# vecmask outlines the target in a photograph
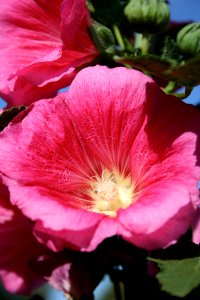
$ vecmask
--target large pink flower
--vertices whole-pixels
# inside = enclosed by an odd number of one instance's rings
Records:
[[[94,249],[103,240],[116,234],[135,245],[149,250],[164,247],[175,242],[190,227],[198,202],[198,189],[199,167],[198,167],[200,119],[199,112],[191,106],[163,93],[153,80],[138,71],[121,68],[110,69],[106,67],[97,66],[84,69],[78,73],[68,92],[59,95],[53,99],[38,101],[12,121],[0,135],[0,169],[11,194],[11,201],[21,209],[23,213],[36,222],[35,228],[39,239],[56,251],[67,247],[89,251]]]
[[[88,15],[85,0],[52,0],[48,1],[44,0],[1,0],[0,21],[0,96],[7,100],[10,106],[23,104],[27,105],[38,99],[52,97],[59,89],[68,85],[74,77],[79,67],[91,62],[98,54],[98,53],[92,42],[88,33]]]
[[[43,254],[47,254],[48,252],[43,245],[39,244],[33,234],[33,228],[34,224],[20,212],[18,208],[13,206],[9,201],[9,194],[7,188],[0,182],[0,276],[5,287],[9,292],[16,293],[29,293],[32,289],[37,287],[44,282],[41,276],[35,273],[31,265],[38,256]]]

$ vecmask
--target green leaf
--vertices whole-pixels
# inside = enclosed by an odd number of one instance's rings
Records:
[[[194,86],[200,84],[200,55],[196,56],[196,57],[189,59],[178,66],[169,70],[168,69],[165,73],[166,76],[171,78],[171,80],[177,81],[183,84],[184,85]]]
[[[181,62],[183,59],[183,55],[180,50],[175,40],[170,37],[171,36],[166,36],[165,40],[164,41],[164,45],[162,49],[162,57],[164,58],[173,59],[177,61],[177,62]]]
[[[146,71],[154,75],[155,75],[166,78],[165,74],[166,70],[170,69],[172,64],[169,60],[162,59],[158,56],[152,55],[143,55],[139,53],[140,54],[135,53],[137,54],[126,55],[122,57],[114,57],[114,60],[119,63],[125,64],[142,71]]]
[[[26,107],[24,106],[20,106],[18,107],[12,107],[11,109],[5,110],[0,114],[0,131],[2,131],[14,118],[15,117],[22,111],[26,109]]]
[[[200,55],[195,57],[179,63],[174,59],[170,59],[162,57],[155,55],[137,55],[131,54],[133,55],[128,55],[121,57],[114,57],[114,60],[119,63],[125,64],[142,71],[145,71],[149,73],[163,78],[170,81],[174,81],[178,84],[185,86],[195,86],[200,84]]]
[[[156,263],[160,269],[160,272],[156,276],[156,277],[161,285],[161,290],[162,290],[174,296],[180,297],[184,297],[200,284],[200,256],[191,258],[186,258],[179,260],[164,260],[152,258],[147,259]]]

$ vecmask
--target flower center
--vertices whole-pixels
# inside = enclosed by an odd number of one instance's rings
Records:
[[[133,201],[133,188],[130,177],[125,178],[116,172],[111,173],[110,171],[104,170],[101,177],[94,178],[91,183],[92,190],[90,195],[94,201],[94,203],[91,211],[100,212],[113,217],[116,216],[117,210],[120,208],[127,208]]]

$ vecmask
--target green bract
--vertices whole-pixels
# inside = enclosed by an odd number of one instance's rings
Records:
[[[188,54],[194,55],[200,53],[200,23],[192,23],[188,25],[187,25],[180,30],[177,36],[177,42],[178,46],[183,53]]]
[[[134,26],[133,29],[137,32],[147,32],[152,33],[161,32],[165,30],[168,25],[170,17],[170,12],[169,7],[166,2],[165,0],[130,0],[124,10],[124,13],[129,22]]]

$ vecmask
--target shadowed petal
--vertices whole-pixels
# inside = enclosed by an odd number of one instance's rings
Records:
[[[198,208],[195,215],[194,220],[192,226],[193,224],[193,234],[192,239],[194,243],[199,244],[200,244],[200,209],[198,206]]]
[[[44,246],[38,243],[36,239],[33,235],[33,223],[20,212],[20,210],[9,202],[9,194],[7,188],[1,184],[0,189],[0,239],[1,243],[0,250],[0,277],[6,289],[10,292],[14,293],[27,294],[33,289],[44,283],[42,276],[35,273],[32,268],[31,265],[36,257],[43,254],[48,253]]]

